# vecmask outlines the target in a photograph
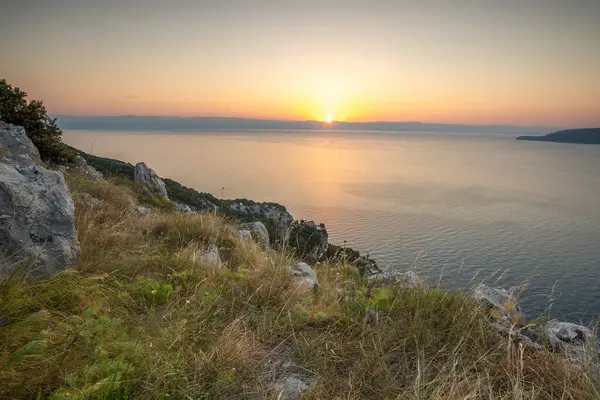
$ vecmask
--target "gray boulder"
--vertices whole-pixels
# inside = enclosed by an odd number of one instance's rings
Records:
[[[216,269],[220,269],[222,265],[222,261],[219,255],[218,248],[215,244],[211,244],[200,257],[200,263],[207,265]]]
[[[29,159],[34,162],[40,161],[40,155],[38,150],[36,147],[26,134],[24,128],[0,121],[0,157],[2,157],[2,161],[10,163],[16,161],[27,159]]]
[[[49,275],[78,261],[80,249],[74,224],[74,204],[61,172],[48,170],[36,164],[39,156],[22,128],[2,124],[1,128],[0,150],[3,154],[0,166],[0,246],[5,253],[17,254],[31,261],[27,273],[34,275]],[[1,273],[9,272],[10,266],[5,265]]]
[[[551,346],[555,348],[576,347],[582,347],[587,343],[591,342],[593,337],[593,331],[584,326],[572,323],[555,320],[551,320],[545,324],[543,329]]]
[[[145,163],[141,162],[135,165],[134,173],[134,177],[135,181],[139,183],[153,196],[161,198],[168,199],[166,187],[162,179],[158,176],[154,170],[149,168]]]
[[[292,279],[294,283],[300,287],[309,289],[313,290],[318,283],[318,281],[316,273],[307,263],[303,262],[298,262],[291,267],[292,271]]]
[[[525,317],[521,309],[515,296],[504,289],[498,288],[492,288],[484,284],[479,284],[474,290],[472,294],[473,298],[483,304],[488,310],[491,315],[505,321],[510,324],[522,325],[525,321]]]
[[[246,223],[242,225],[245,229],[253,233],[261,247],[265,250],[268,250],[270,245],[269,240],[269,233],[265,225],[261,222],[249,222],[251,223]]]
[[[93,180],[97,181],[103,179],[103,174],[98,171],[93,167],[87,164],[86,160],[78,153],[75,157],[75,161],[77,169],[86,174]],[[60,166],[59,169],[60,171]]]

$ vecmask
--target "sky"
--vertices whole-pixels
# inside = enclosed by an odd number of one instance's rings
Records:
[[[43,100],[50,113],[77,115],[149,115],[242,117],[292,120],[391,121],[414,121],[471,124],[506,124],[569,127],[600,126],[600,0],[296,0],[101,0],[0,0],[0,76],[29,93],[30,97]]]

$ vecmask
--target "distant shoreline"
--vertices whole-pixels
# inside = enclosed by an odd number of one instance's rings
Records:
[[[557,129],[549,127],[528,127],[508,125],[474,125],[410,122],[346,122],[334,121],[330,124],[318,121],[291,121],[231,118],[188,117],[104,116],[74,116],[56,115],[58,124],[62,130],[149,130],[206,131],[261,131],[268,130],[291,131],[298,130],[321,131],[390,131],[457,133],[495,133],[518,134],[543,134]]]
[[[574,129],[558,131],[542,136],[521,136],[517,137],[517,140],[563,143],[582,144],[591,144],[600,145],[600,128],[587,128],[583,129]]]

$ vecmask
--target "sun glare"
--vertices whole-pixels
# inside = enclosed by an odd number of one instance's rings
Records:
[[[325,122],[329,124],[332,123],[333,119],[334,118],[330,115],[327,115],[325,121]]]

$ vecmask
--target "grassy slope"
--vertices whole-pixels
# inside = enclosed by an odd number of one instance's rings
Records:
[[[141,216],[128,211],[135,191],[114,182],[91,182],[84,175],[66,175],[76,202],[76,222],[82,249],[81,261],[76,267],[42,280],[26,281],[16,276],[0,280],[0,398],[107,399],[131,398],[188,399],[278,398],[268,387],[273,373],[268,366],[274,360],[292,360],[316,378],[304,399],[459,399],[470,398],[503,399],[557,398],[568,399],[590,399],[599,397],[585,365],[568,362],[550,351],[529,351],[498,337],[475,302],[458,293],[400,287],[370,288],[353,268],[343,264],[316,265],[320,284],[316,292],[301,291],[290,282],[291,256],[281,252],[264,252],[252,242],[240,241],[228,221],[211,214],[177,214],[164,211]],[[198,256],[207,244],[217,244],[226,266],[218,272],[201,263]],[[91,207],[81,194],[86,192],[103,201],[99,206]]]

